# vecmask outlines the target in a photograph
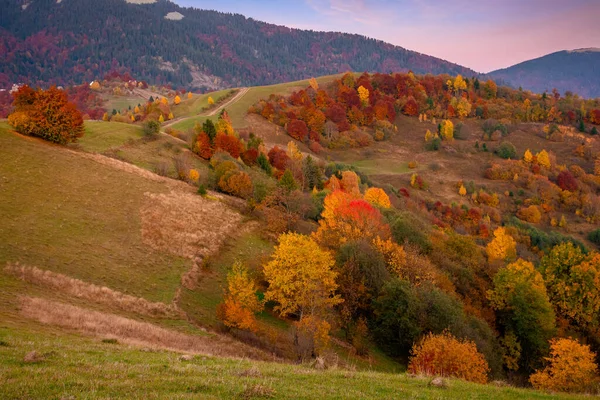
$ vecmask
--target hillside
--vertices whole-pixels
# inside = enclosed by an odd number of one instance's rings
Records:
[[[68,397],[96,389],[91,397],[143,397],[148,389],[164,397],[315,398],[371,398],[396,396],[434,398],[553,398],[547,394],[508,387],[530,385],[529,378],[548,365],[545,359],[554,340],[566,340],[588,352],[591,366],[600,348],[600,229],[600,142],[597,136],[600,111],[594,100],[545,96],[499,87],[492,81],[437,75],[347,73],[268,86],[248,87],[203,94],[129,90],[127,81],[102,81],[93,92],[120,108],[99,121],[85,121],[83,137],[62,147],[16,133],[7,123],[0,123],[0,188],[18,201],[0,203],[0,214],[6,216],[0,235],[0,300],[8,306],[0,310],[0,360],[7,367],[10,394],[22,391],[33,397]],[[431,386],[429,378],[414,377],[419,346],[432,338],[445,338],[447,347],[415,374],[428,374],[444,360],[461,360],[437,372],[488,385],[484,386],[448,379],[446,390]],[[37,105],[57,89],[32,93],[25,87],[17,94],[10,122],[20,133],[28,133],[30,117],[45,123]],[[596,394],[600,389],[594,370],[572,390]],[[87,375],[76,376],[72,366],[86,366]],[[572,291],[573,302],[560,298],[564,290]],[[64,385],[53,385],[48,376],[60,376]],[[25,377],[33,369],[41,379],[31,381]],[[108,386],[105,376],[122,377]]]
[[[178,88],[212,89],[277,83],[349,71],[370,71],[391,72],[412,70],[416,73],[446,73],[473,76],[475,71],[442,60],[361,36],[341,33],[305,31],[278,26],[235,15],[180,7],[166,0],[161,0],[153,4],[131,4],[121,0],[37,0],[26,2],[22,0],[1,0],[0,45],[3,55],[0,65],[0,87],[10,87],[11,83],[22,82],[34,85],[62,84],[78,84],[101,78],[110,71],[127,72],[139,79],[158,84],[170,84]],[[184,19],[166,19],[166,14],[180,12]]]
[[[508,68],[498,70],[488,73],[494,79],[501,80],[516,88],[520,86],[524,89],[537,93],[550,92],[555,88],[562,94],[568,91],[578,94],[583,97],[590,98],[600,97],[600,83],[598,79],[600,75],[600,49],[594,48],[590,49],[581,49],[569,51],[561,51],[515,65]]]

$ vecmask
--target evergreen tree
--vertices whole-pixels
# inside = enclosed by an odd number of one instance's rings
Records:
[[[286,170],[281,178],[278,183],[278,186],[284,189],[288,193],[296,189],[297,189],[298,186],[293,176],[292,172],[288,169],[286,169]]]
[[[257,163],[261,169],[265,171],[267,175],[271,175],[272,171],[272,168],[267,158],[264,153],[260,153],[260,154],[257,159]]]
[[[216,136],[217,132],[214,124],[211,119],[207,119],[203,124],[202,126],[202,130],[208,135],[211,141],[212,142]]]

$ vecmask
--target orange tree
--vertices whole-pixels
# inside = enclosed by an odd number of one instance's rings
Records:
[[[445,332],[438,335],[430,334],[426,336],[419,342],[415,344],[411,352],[412,356],[409,363],[408,372],[416,374],[448,376],[455,377],[469,381],[480,383],[487,383],[489,369],[488,364],[484,357],[478,350],[474,342],[467,340],[459,340],[449,333]]]
[[[257,331],[257,325],[255,317],[255,313],[260,312],[263,308],[263,302],[259,300],[256,294],[257,290],[256,285],[249,275],[247,268],[239,262],[236,262],[227,276],[227,288],[225,292],[224,301],[217,307],[217,315],[223,322],[226,326],[244,330]]]
[[[598,381],[598,368],[594,361],[596,355],[591,351],[589,346],[579,344],[576,340],[563,338],[551,340],[551,355],[546,359],[548,363],[544,369],[531,375],[530,380],[535,389],[539,389],[553,391],[578,392],[585,391],[591,388],[592,384]]]
[[[82,115],[73,103],[69,102],[66,92],[58,89],[54,86],[46,90],[39,89],[35,91],[26,85],[20,88],[13,95],[13,103],[14,111],[9,117],[9,123],[14,127],[16,131],[22,134],[39,137],[52,142],[63,144],[75,141],[84,134]]]

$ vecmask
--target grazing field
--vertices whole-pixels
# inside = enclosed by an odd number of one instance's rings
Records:
[[[85,135],[77,141],[80,147],[86,151],[91,152],[96,152],[101,153],[115,147],[119,147],[131,141],[138,139],[142,137],[142,131],[139,126],[125,123],[113,122],[107,123],[103,121],[85,121]]]
[[[201,398],[212,399],[236,398],[245,399],[271,398],[278,399],[378,399],[385,398],[408,399],[576,399],[584,396],[554,395],[508,387],[472,384],[456,380],[448,380],[446,388],[430,386],[430,378],[412,378],[407,375],[352,371],[335,368],[318,370],[308,365],[292,365],[205,356],[182,357],[176,352],[131,347],[116,340],[89,339],[75,334],[61,334],[33,322],[27,329],[20,325],[4,324],[0,329],[0,383],[4,398],[76,398],[99,399],[111,398],[134,399],[174,398],[183,399]],[[31,361],[23,361],[28,354]]]

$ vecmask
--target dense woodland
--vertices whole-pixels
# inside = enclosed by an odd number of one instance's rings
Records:
[[[53,84],[64,86],[89,82],[114,70],[123,73],[128,72],[140,79],[159,84],[170,84],[178,88],[229,87],[275,83],[349,71],[407,71],[474,75],[473,71],[451,63],[357,35],[297,30],[256,21],[243,16],[179,7],[173,3],[162,0],[154,4],[141,5],[129,4],[121,0],[84,1],[66,0],[38,0],[26,3],[16,0],[1,0],[0,48],[3,55],[0,65],[0,87],[7,87],[18,82],[46,86]],[[176,10],[185,16],[181,21],[166,20],[163,16]],[[192,74],[206,76],[207,81],[193,79]]]

